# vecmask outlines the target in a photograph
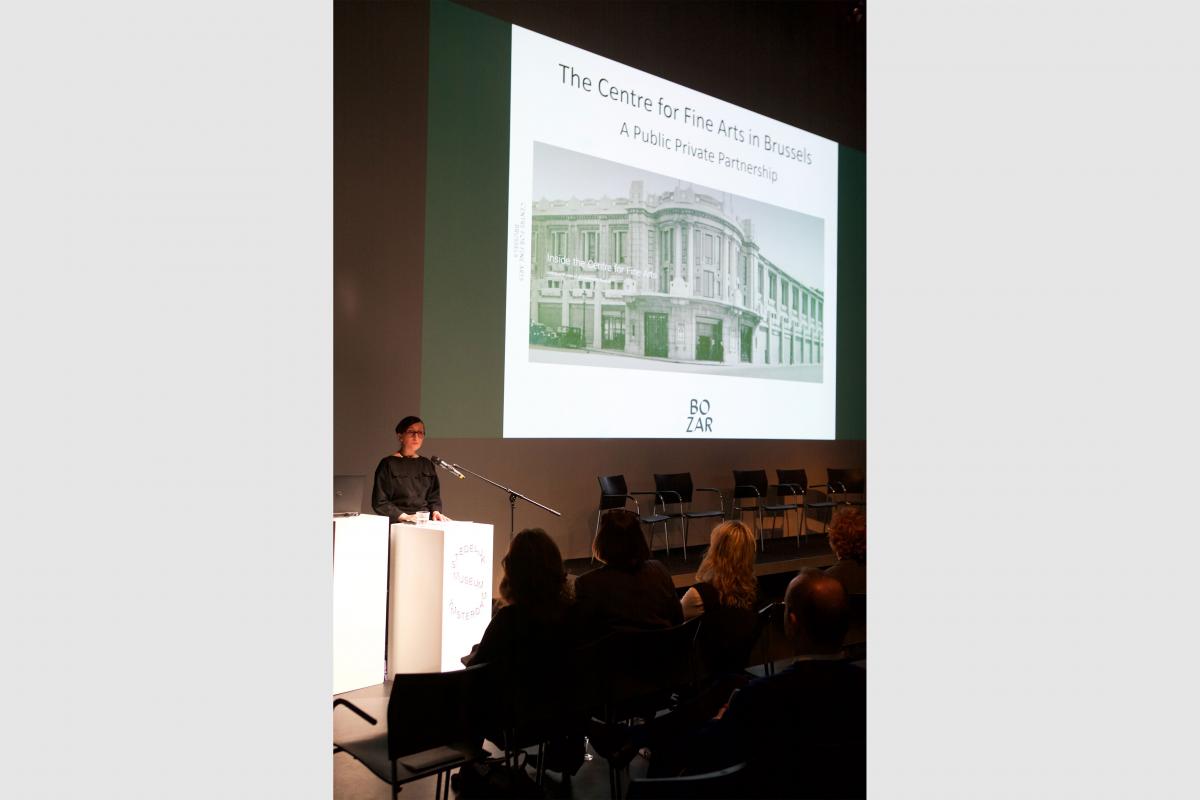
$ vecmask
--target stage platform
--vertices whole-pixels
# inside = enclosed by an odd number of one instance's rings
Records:
[[[805,566],[822,568],[834,564],[836,559],[829,547],[826,536],[812,533],[802,538],[798,547],[795,536],[784,537],[777,535],[773,538],[768,530],[764,550],[756,554],[755,575],[760,578],[785,573],[790,576]],[[707,548],[707,543],[696,542],[688,545],[688,559],[684,560],[681,548],[673,545],[669,558],[664,549],[653,550],[652,557],[665,565],[671,574],[675,588],[689,587],[695,583],[695,573]],[[588,558],[566,560],[565,566],[569,574],[578,576],[601,565]]]

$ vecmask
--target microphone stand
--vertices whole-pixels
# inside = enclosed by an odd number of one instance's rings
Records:
[[[458,464],[451,464],[451,466],[507,493],[510,505],[510,542],[515,534],[515,517],[516,501],[520,499],[557,516],[562,517],[561,513],[520,493]]]

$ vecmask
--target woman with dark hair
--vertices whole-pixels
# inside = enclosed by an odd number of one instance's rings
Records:
[[[395,429],[400,449],[380,461],[375,473],[371,505],[377,514],[389,517],[390,523],[418,521],[418,513],[426,511],[433,520],[446,519],[441,512],[440,485],[433,462],[417,454],[424,442],[426,432],[425,425],[419,417],[407,416],[398,423]]]
[[[482,710],[488,739],[505,747],[505,730],[517,730],[516,748],[528,742],[529,735],[540,741],[546,730],[553,731],[546,754],[548,768],[572,774],[582,765],[584,716],[571,700],[575,695],[571,680],[568,614],[573,600],[559,548],[543,529],[524,529],[513,538],[502,562],[503,575],[498,589],[503,603],[490,622],[479,644],[462,660],[464,664],[492,663],[495,689],[489,693],[489,707]]]
[[[563,638],[563,628],[572,598],[559,548],[543,529],[524,529],[514,537],[502,562],[503,575],[498,588],[503,604],[492,619],[479,644],[465,663],[490,662],[528,656],[531,652],[558,645]]]
[[[604,513],[593,546],[593,555],[604,565],[579,577],[575,583],[575,594],[584,638],[594,638],[616,630],[638,630],[670,627],[682,623],[683,617],[670,575],[663,564],[651,559],[638,516],[629,510],[617,509]]]

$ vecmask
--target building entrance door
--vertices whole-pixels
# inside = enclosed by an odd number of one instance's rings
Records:
[[[752,361],[752,352],[753,328],[749,326],[742,326],[740,330],[740,361],[748,363]]]
[[[622,312],[605,312],[602,317],[602,349],[608,349],[625,350],[625,338],[624,317]]]
[[[668,314],[662,313],[646,312],[644,317],[645,351],[645,356],[668,357],[669,352],[668,339]]]
[[[716,361],[723,361],[722,332],[722,325],[720,321],[698,320],[696,324],[697,337],[695,360]]]

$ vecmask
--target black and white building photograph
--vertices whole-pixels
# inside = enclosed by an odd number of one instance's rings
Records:
[[[771,378],[818,383],[823,382],[825,225],[822,219],[697,184],[538,142],[534,144],[530,300],[530,360],[536,362],[678,371]]]

